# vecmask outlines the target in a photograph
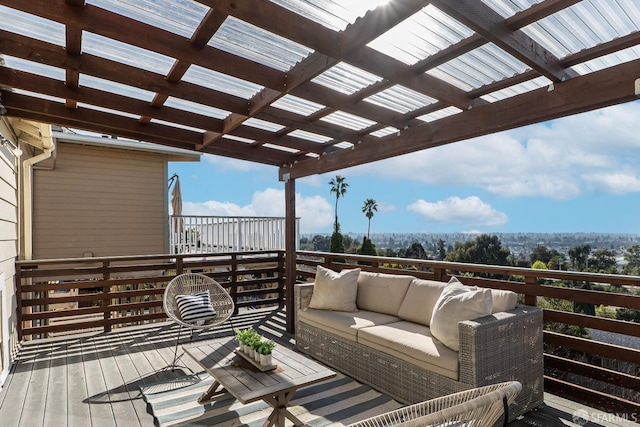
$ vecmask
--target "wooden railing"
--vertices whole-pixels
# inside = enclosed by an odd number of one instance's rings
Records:
[[[162,297],[167,283],[178,274],[185,272],[201,272],[212,277],[228,290],[236,305],[236,310],[245,310],[257,307],[284,306],[284,253],[280,251],[243,253],[183,255],[171,255],[20,261],[16,263],[18,339],[31,339],[85,331],[102,330],[106,332],[114,328],[163,321],[167,319],[162,307]]]
[[[640,323],[573,312],[575,304],[591,305],[602,311],[626,308],[640,311],[640,277],[550,270],[537,270],[525,268],[468,264],[423,260],[373,257],[298,251],[297,256],[297,275],[299,279],[313,280],[317,264],[336,270],[358,267],[369,271],[411,275],[421,278],[447,282],[452,275],[458,276],[463,283],[488,288],[511,290],[519,294],[522,303],[544,307],[545,390],[635,421],[640,421]],[[612,286],[616,292],[565,287],[567,282],[594,286]],[[622,342],[615,344],[604,339],[594,340],[589,334],[597,331],[601,337],[616,337]],[[562,309],[562,302],[572,310]],[[580,327],[583,334],[576,334]]]
[[[297,251],[296,281],[313,280],[316,268],[319,264],[335,270],[358,267],[369,271],[411,275],[421,278],[446,281],[453,275],[460,276],[464,283],[483,287],[510,290],[519,294],[523,304],[543,306],[545,325],[545,390],[600,409],[626,416],[640,414],[640,345],[640,323],[575,312],[572,308],[579,303],[612,310],[624,308],[640,310],[640,277],[531,269],[514,267],[453,263],[437,261],[390,258]],[[177,274],[188,271],[201,271],[211,276],[223,285],[233,297],[239,310],[265,306],[283,307],[286,302],[284,253],[280,251],[265,252],[74,259],[70,260],[22,261],[17,263],[17,308],[20,338],[30,339],[87,330],[110,330],[118,327],[166,320],[166,316],[162,310],[162,294],[167,283]],[[588,284],[613,287],[616,292],[568,287],[562,283]],[[624,341],[616,344],[591,337],[589,331],[605,335],[614,333]],[[569,307],[553,306],[550,302],[562,302]],[[587,333],[575,334],[581,328]]]

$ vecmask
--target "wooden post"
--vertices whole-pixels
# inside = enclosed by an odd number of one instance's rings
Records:
[[[296,222],[295,199],[295,179],[285,179],[285,275],[286,297],[286,331],[293,334],[295,329],[294,320],[294,286],[296,282],[296,261],[297,257],[296,250]]]

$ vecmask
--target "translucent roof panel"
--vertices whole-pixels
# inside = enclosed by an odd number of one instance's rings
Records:
[[[529,67],[525,64],[514,58],[492,43],[489,43],[456,58],[428,71],[427,73],[466,91],[477,88],[482,86],[526,71]]]
[[[274,107],[279,108],[283,110],[306,116],[308,116],[324,108],[326,106],[291,95],[286,95],[271,104]]]
[[[84,103],[78,103],[78,108],[85,108],[89,109],[103,112],[124,117],[130,118],[138,120],[140,116],[121,111],[109,109]]]
[[[169,97],[164,104],[169,107],[191,112],[222,120],[227,117],[231,113],[226,111],[213,107],[173,97]]]
[[[193,127],[184,125],[177,123],[169,122],[162,120],[154,118],[152,118],[150,123],[154,123],[161,124],[167,126],[195,132],[199,132],[202,133],[206,131],[203,129]]]
[[[263,147],[274,149],[291,153],[297,153],[300,151],[298,150],[293,148],[276,145],[268,143],[264,143],[266,144],[263,144]]]
[[[372,84],[382,80],[382,78],[373,74],[348,64],[341,62],[313,79],[312,82],[317,83],[334,90],[348,94],[352,94],[365,88]]]
[[[229,134],[227,134],[222,138],[225,139],[230,139],[235,141],[242,142],[247,144],[251,144],[255,142],[255,140],[250,139],[237,136]]]
[[[254,118],[249,118],[242,124],[252,127],[272,132],[276,132],[283,129],[284,127],[280,125],[266,121]]]
[[[29,91],[27,91],[19,89],[14,89],[13,92],[20,94],[25,95],[36,98],[61,103],[65,103],[65,100],[60,98],[50,96],[42,94]]]
[[[219,49],[264,65],[283,71],[288,71],[297,63],[310,54],[312,50],[304,46],[286,39],[230,16],[226,20],[209,42],[209,45]]]
[[[357,18],[363,16],[366,12],[375,8],[380,5],[388,3],[389,0],[375,0],[359,1],[351,0],[347,1],[331,0],[271,0],[272,2],[295,12],[329,28],[338,31],[342,31],[350,24],[354,23]]]
[[[543,87],[548,86],[552,82],[547,78],[543,76],[524,82],[481,96],[482,99],[491,102],[495,102]]]
[[[575,71],[582,75],[597,71],[623,63],[635,60],[640,59],[640,46],[635,46],[630,48],[629,48],[600,57],[572,67]]]
[[[322,117],[320,120],[354,130],[360,130],[372,126],[376,124],[376,122],[367,119],[348,113],[340,111],[337,111],[329,115]]]
[[[343,142],[338,143],[333,145],[334,147],[344,149],[348,149],[353,147],[355,145],[352,143],[343,141]]]
[[[263,87],[250,82],[196,65],[191,65],[183,77],[183,80],[189,82],[245,99],[249,99],[264,88]]]
[[[59,68],[46,65],[35,62],[9,56],[1,56],[4,60],[7,67],[26,72],[63,81],[65,80],[65,71]]]
[[[522,30],[557,57],[560,58],[640,30],[640,4],[635,0],[586,0],[554,14],[524,28]]]
[[[104,91],[105,92],[112,93],[149,102],[153,100],[155,94],[149,91],[118,83],[111,81],[98,78],[84,74],[80,74],[79,79],[79,86],[85,86]]]
[[[507,1],[503,0],[481,0],[486,4],[496,11],[504,18],[509,18],[517,13],[527,9],[532,6],[544,0],[511,0]]]
[[[65,46],[65,28],[62,24],[32,15],[0,5],[0,29],[19,34],[61,46]]]
[[[417,118],[426,122],[430,122],[444,118],[461,112],[463,111],[455,107],[446,107],[448,108],[441,109],[419,117]]]
[[[299,138],[314,142],[321,143],[330,142],[331,138],[313,133],[301,130],[295,130],[287,134],[290,136]]]
[[[386,127],[384,128],[370,133],[370,135],[377,137],[383,137],[399,132],[399,129],[398,129],[394,127]]]
[[[119,14],[156,27],[161,28],[184,37],[190,38],[210,8],[191,0],[168,1],[166,0],[87,0],[87,3],[106,9]]]
[[[413,64],[438,52],[472,35],[473,31],[444,13],[431,4],[388,31],[367,45],[406,64]]]
[[[406,113],[422,107],[428,105],[435,103],[437,100],[426,95],[417,92],[413,90],[400,85],[396,85],[384,90],[363,100],[395,111],[401,113]]]
[[[175,61],[173,59],[163,55],[110,39],[91,33],[83,32],[82,47],[83,52],[139,68],[165,75],[168,73]]]

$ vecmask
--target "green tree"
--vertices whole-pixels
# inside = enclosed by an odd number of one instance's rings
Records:
[[[628,263],[623,267],[623,273],[627,275],[640,275],[640,245],[633,245],[627,249],[623,255],[624,260]]]
[[[344,253],[345,251],[344,241],[343,236],[339,231],[332,233],[330,244],[330,252],[335,253]]]
[[[587,244],[582,244],[584,245],[579,245],[572,248],[568,251],[569,258],[574,269],[578,271],[584,271],[586,270],[589,257],[591,250],[591,246]]]
[[[374,215],[374,211],[378,211],[378,206],[376,201],[370,198],[365,200],[364,205],[362,209],[363,214],[364,213],[368,220],[368,224],[367,239],[370,239],[370,227],[371,219],[372,219]]]
[[[532,252],[529,257],[531,265],[536,261],[541,261],[547,265],[556,257],[562,256],[556,249],[548,249],[546,246],[538,245]]]
[[[404,258],[419,259],[427,259],[427,255],[424,248],[421,244],[417,242],[413,242],[404,252],[403,256]]]
[[[592,272],[611,274],[617,274],[617,263],[615,253],[607,249],[601,249],[594,252],[593,256],[589,260],[589,266],[588,270]]]
[[[320,235],[316,235],[312,238],[313,250],[315,251],[324,252],[328,252],[330,249],[330,238],[327,236]]]
[[[542,261],[540,260],[536,260],[531,266],[532,270],[533,269],[547,270],[548,268],[546,264]]]
[[[376,249],[375,246],[371,240],[364,236],[362,246],[359,248],[357,253],[363,255],[373,255],[373,256],[377,255]]]
[[[495,235],[491,236],[483,234],[478,236],[475,240],[464,242],[465,243],[456,242],[454,250],[447,254],[446,260],[454,262],[460,262],[495,265],[509,265],[508,259],[510,255],[509,249],[501,247],[501,240]]]
[[[331,185],[330,193],[335,193],[336,197],[335,208],[335,214],[334,233],[340,233],[340,228],[338,220],[338,201],[340,197],[344,197],[347,191],[349,184],[345,182],[345,178],[339,175],[335,175],[337,176],[329,181],[329,185]]]
[[[445,240],[439,239],[437,242],[437,247],[438,259],[440,260],[444,260],[446,256]]]

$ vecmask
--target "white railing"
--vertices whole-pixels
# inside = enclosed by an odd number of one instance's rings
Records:
[[[210,216],[182,216],[169,216],[169,237],[171,254],[192,253],[219,253],[264,250],[285,250],[285,217],[232,217]],[[296,250],[299,245],[299,218],[296,218]]]

